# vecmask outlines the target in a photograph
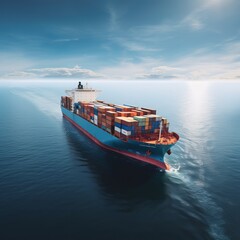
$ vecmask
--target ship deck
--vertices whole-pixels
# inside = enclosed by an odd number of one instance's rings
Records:
[[[159,136],[156,134],[147,135],[143,136],[137,136],[133,138],[132,139],[136,141],[142,142],[150,144],[152,144],[157,145],[155,144],[162,145],[169,145],[174,144],[179,140],[179,136],[176,133],[172,132],[173,133],[168,133],[162,134],[161,138],[159,140]]]

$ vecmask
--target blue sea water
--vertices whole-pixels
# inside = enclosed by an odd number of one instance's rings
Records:
[[[44,82],[15,82],[0,83],[0,239],[107,239],[135,239],[142,240],[209,239],[240,239],[240,188],[240,82],[210,81],[201,82],[181,81],[137,81],[127,82],[95,81],[89,82],[90,86],[103,90],[99,98],[112,103],[129,104],[157,109],[158,113],[168,118],[170,122],[170,129],[180,134],[180,140],[172,150],[172,155],[166,157],[166,161],[176,169],[173,171],[164,173],[155,168],[102,149],[92,142],[62,117],[59,106],[60,96],[64,94],[64,90],[73,88],[77,83],[72,81],[48,83]]]

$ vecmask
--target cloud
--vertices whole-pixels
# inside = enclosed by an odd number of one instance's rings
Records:
[[[237,41],[237,38],[231,38],[208,48],[199,48],[187,55],[185,55],[176,59],[164,59],[163,56],[151,57],[145,57],[121,58],[114,61],[114,65],[110,65],[106,62],[102,62],[100,65],[96,63],[96,59],[84,57],[84,61],[93,62],[93,65],[98,67],[98,71],[94,71],[97,69],[87,69],[79,66],[71,67],[52,67],[38,68],[32,66],[41,65],[41,62],[31,61],[31,59],[24,58],[24,56],[15,54],[9,55],[0,55],[0,59],[2,62],[0,72],[0,79],[44,79],[48,78],[69,79],[73,78],[104,79],[120,79],[124,80],[145,79],[157,79],[161,80],[168,79],[199,80],[228,79],[239,79],[240,73],[240,41]],[[56,59],[55,64],[61,65],[65,64],[66,59],[60,61]],[[70,63],[81,62],[81,58],[73,58]],[[48,62],[44,61],[45,66],[46,65],[52,66],[52,61]],[[141,50],[134,46],[132,50],[134,51]]]
[[[159,66],[157,67],[152,68],[150,72],[149,73],[145,73],[141,75],[138,75],[137,78],[142,79],[140,78],[149,79],[177,79],[182,76],[179,74],[184,70],[180,68],[178,68],[167,66]]]
[[[195,15],[196,14],[192,14],[186,17],[186,18],[182,20],[181,25],[184,26],[188,26],[192,29],[195,30],[200,30],[204,28],[204,25],[202,20],[200,20],[200,17]]]
[[[172,22],[161,24],[156,25],[140,26],[131,29],[132,33],[135,34],[139,35],[143,37],[152,37],[155,35],[160,35],[164,34],[178,31],[184,29],[188,29],[199,30],[203,29],[205,25],[204,26],[203,18],[201,15],[202,12],[199,9],[198,11],[194,11],[177,22]]]
[[[236,79],[240,74],[240,42],[229,42],[224,44],[213,52],[212,53],[210,48],[208,51],[202,52],[198,52],[196,53],[181,59],[177,64],[183,65],[190,64],[188,68],[195,76],[201,79],[207,78],[214,79]]]
[[[33,73],[21,71],[15,71],[17,72],[13,72],[5,75],[5,78],[11,78],[15,79],[17,78],[24,79],[28,79],[37,77],[37,75]]]
[[[203,30],[205,28],[204,19],[202,15],[202,9],[190,13],[183,18],[176,21],[171,21],[166,23],[147,25],[142,25],[133,27],[127,30],[121,34],[121,37],[117,36],[113,37],[109,37],[110,41],[129,51],[146,53],[149,52],[155,53],[163,50],[160,43],[164,42],[164,44],[170,39],[174,38],[174,34],[180,32],[192,30],[197,31]]]
[[[223,0],[205,0],[203,1],[202,1],[200,6],[199,6],[188,15],[181,21],[180,25],[184,26],[189,26],[191,29],[196,30],[200,30],[206,27],[208,25],[204,23],[210,20],[209,19],[215,16],[214,11],[220,11],[220,8],[223,12],[225,10],[223,9],[231,5],[235,0],[227,0],[229,1]]]
[[[137,63],[134,59],[123,59],[118,64],[113,67],[106,67],[99,70],[100,72],[109,78],[116,79],[122,78],[123,79],[157,79],[161,80],[168,79],[197,80],[209,80],[232,79],[239,79],[240,73],[240,42],[237,42],[235,38],[223,42],[211,48],[199,48],[189,54],[174,60],[165,60],[162,58],[139,58]]]
[[[62,39],[57,39],[53,41],[55,42],[66,42],[79,41],[79,38],[64,38]]]
[[[152,68],[144,73],[137,76],[138,78],[165,79],[170,79],[197,80],[210,80],[233,79],[239,79],[240,73],[240,42],[228,42],[224,44],[214,52],[211,51],[211,49],[199,49],[189,55],[170,62],[164,62],[168,65],[162,65]]]
[[[135,79],[135,75],[138,73],[139,74],[143,74],[146,68],[144,63],[134,63],[133,64],[132,59],[122,59],[119,64],[118,64],[114,66],[103,67],[103,68],[99,71],[109,79],[114,80],[114,79],[131,80]]]
[[[161,36],[162,39],[163,35],[169,33],[167,34],[174,32],[181,31],[184,29],[188,29],[196,31],[199,31],[204,29],[208,26],[205,22],[216,15],[213,13],[216,7],[221,7],[223,8],[228,2],[229,1],[219,0],[205,0],[199,5],[195,7],[197,8],[193,10],[181,19],[179,19],[176,21],[170,21],[163,23],[159,24],[149,25],[138,26],[131,29],[130,30],[129,34],[133,36],[136,35],[140,37],[146,38],[147,37],[152,38],[157,36]],[[231,2],[235,0],[229,0]],[[211,31],[215,31],[215,28],[214,30]]]
[[[117,11],[113,7],[109,5],[107,8],[107,10],[109,14],[110,19],[109,20],[109,30],[112,31],[116,30],[118,27],[118,16]]]
[[[175,71],[180,71],[183,69],[173,67],[165,66],[160,66],[153,68],[152,71],[158,73],[163,73]]]
[[[181,76],[180,74],[185,70],[175,67],[174,67],[163,65],[163,61],[158,59],[152,58],[142,58],[140,62],[134,62],[132,58],[127,59],[122,59],[120,63],[119,64],[112,67],[105,67],[99,70],[104,75],[109,79],[113,80],[116,79],[126,80],[147,79],[177,79]]]
[[[138,26],[131,29],[130,30],[130,34],[134,36],[137,35],[143,37],[147,37],[152,36],[158,34],[167,33],[175,31],[176,29],[180,27],[179,23],[170,23],[166,24],[160,24],[150,25]]]
[[[24,71],[18,71],[10,73],[6,75],[5,74],[5,78],[101,78],[104,76],[91,70],[82,68],[77,65],[78,66],[76,66],[72,68],[37,68],[31,69]]]
[[[109,39],[115,42],[120,45],[126,49],[130,51],[141,52],[153,52],[160,51],[160,49],[150,47],[147,45],[142,43],[137,40],[129,40],[125,38],[121,37],[117,37]]]

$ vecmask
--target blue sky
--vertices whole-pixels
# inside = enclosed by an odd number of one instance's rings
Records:
[[[196,80],[225,79],[240,79],[240,0],[162,0],[115,1],[97,0],[93,1],[71,0],[24,0],[20,1],[14,0],[2,0],[0,11],[0,75],[0,79],[71,78],[137,79],[187,79]]]

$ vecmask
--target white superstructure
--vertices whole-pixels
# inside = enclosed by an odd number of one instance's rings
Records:
[[[66,93],[73,99],[73,103],[75,103],[81,101],[85,101],[89,102],[96,101],[98,94],[102,91],[98,90],[95,90],[91,88],[90,88],[86,85],[83,89],[83,86],[80,81],[78,87],[78,88],[71,90],[66,90]]]

